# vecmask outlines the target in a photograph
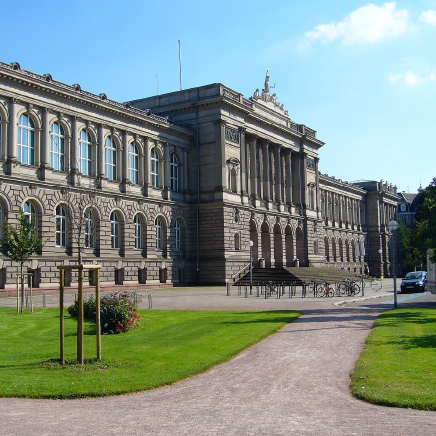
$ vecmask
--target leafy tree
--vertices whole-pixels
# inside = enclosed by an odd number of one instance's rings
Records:
[[[413,236],[412,229],[408,228],[403,222],[399,221],[399,242],[400,260],[403,272],[413,271],[416,263],[416,257],[414,253],[412,238],[414,239]]]
[[[3,239],[0,243],[4,251],[5,256],[15,262],[20,263],[21,281],[21,312],[24,312],[24,300],[25,294],[24,289],[23,268],[24,263],[35,253],[41,250],[43,246],[43,241],[38,238],[38,231],[35,224],[35,217],[33,216],[25,215],[21,207],[17,215],[18,223],[16,229],[6,222],[3,226]]]
[[[428,187],[421,192],[422,200],[421,204],[418,206],[417,219],[416,248],[419,253],[425,257],[427,250],[431,250],[432,255],[430,259],[432,262],[436,262],[436,176]]]

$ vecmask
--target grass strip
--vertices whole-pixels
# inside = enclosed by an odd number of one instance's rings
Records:
[[[378,318],[367,340],[367,344],[357,363],[356,368],[351,377],[351,387],[353,394],[362,399],[371,403],[383,405],[426,410],[436,410],[436,308],[404,308],[390,311],[385,313]]]
[[[11,308],[0,308],[0,320],[2,327],[2,334],[0,338],[0,397],[56,398],[79,398],[121,394],[156,388],[205,371],[213,366],[226,361],[239,352],[278,330],[285,324],[293,321],[299,317],[299,312],[283,311],[245,312],[140,310],[140,327],[125,334],[102,336],[102,362],[94,359],[96,351],[95,324],[85,323],[85,340],[84,353],[86,360],[84,367],[75,363],[77,321],[67,315],[65,319],[65,355],[68,363],[63,367],[59,364],[59,311],[54,308],[41,308],[32,313],[18,314]]]

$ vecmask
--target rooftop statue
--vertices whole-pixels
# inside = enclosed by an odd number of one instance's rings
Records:
[[[276,82],[274,85],[275,86],[270,86],[269,81],[269,76],[268,74],[269,70],[268,68],[266,72],[265,83],[265,88],[264,88],[262,93],[265,94],[270,95],[270,90],[276,86]]]
[[[260,100],[268,104],[269,106],[282,112],[283,114],[288,116],[288,112],[284,109],[284,105],[278,102],[277,97],[275,93],[271,95],[271,89],[276,88],[276,82],[272,87],[270,84],[270,78],[268,74],[269,70],[267,68],[264,85],[261,95],[258,87],[251,98],[251,100],[256,101]]]

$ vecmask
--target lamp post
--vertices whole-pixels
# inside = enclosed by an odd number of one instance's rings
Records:
[[[379,259],[381,267],[380,272],[380,278],[383,279],[384,273],[383,256],[382,258],[383,251],[381,247],[378,251],[379,255],[380,255]]]
[[[253,241],[250,240],[249,242],[250,252],[250,296],[252,293],[252,248],[254,244]]]
[[[398,228],[398,224],[395,220],[391,220],[388,224],[389,229],[392,234],[392,260],[393,268],[394,290],[394,308],[397,308],[397,300],[396,279],[396,232]]]

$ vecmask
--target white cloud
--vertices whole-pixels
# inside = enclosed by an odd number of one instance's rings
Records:
[[[419,20],[421,22],[432,25],[436,26],[436,11],[431,9],[429,10],[424,12],[420,15]]]
[[[396,2],[389,2],[380,7],[373,4],[369,4],[357,9],[344,18],[344,20],[338,23],[322,24],[317,26],[305,35],[308,41],[314,41],[319,40],[324,43],[338,39],[342,39],[343,44],[366,43],[373,43],[383,39],[394,38],[406,33],[408,29],[408,12],[404,9],[400,10],[396,10]]]
[[[411,71],[406,71],[408,72],[393,75],[392,74],[388,76],[388,80],[393,83],[398,82],[403,82],[408,85],[412,86],[422,84],[428,82],[432,82],[436,81],[436,76],[435,72],[428,74],[427,76],[421,77]]]

